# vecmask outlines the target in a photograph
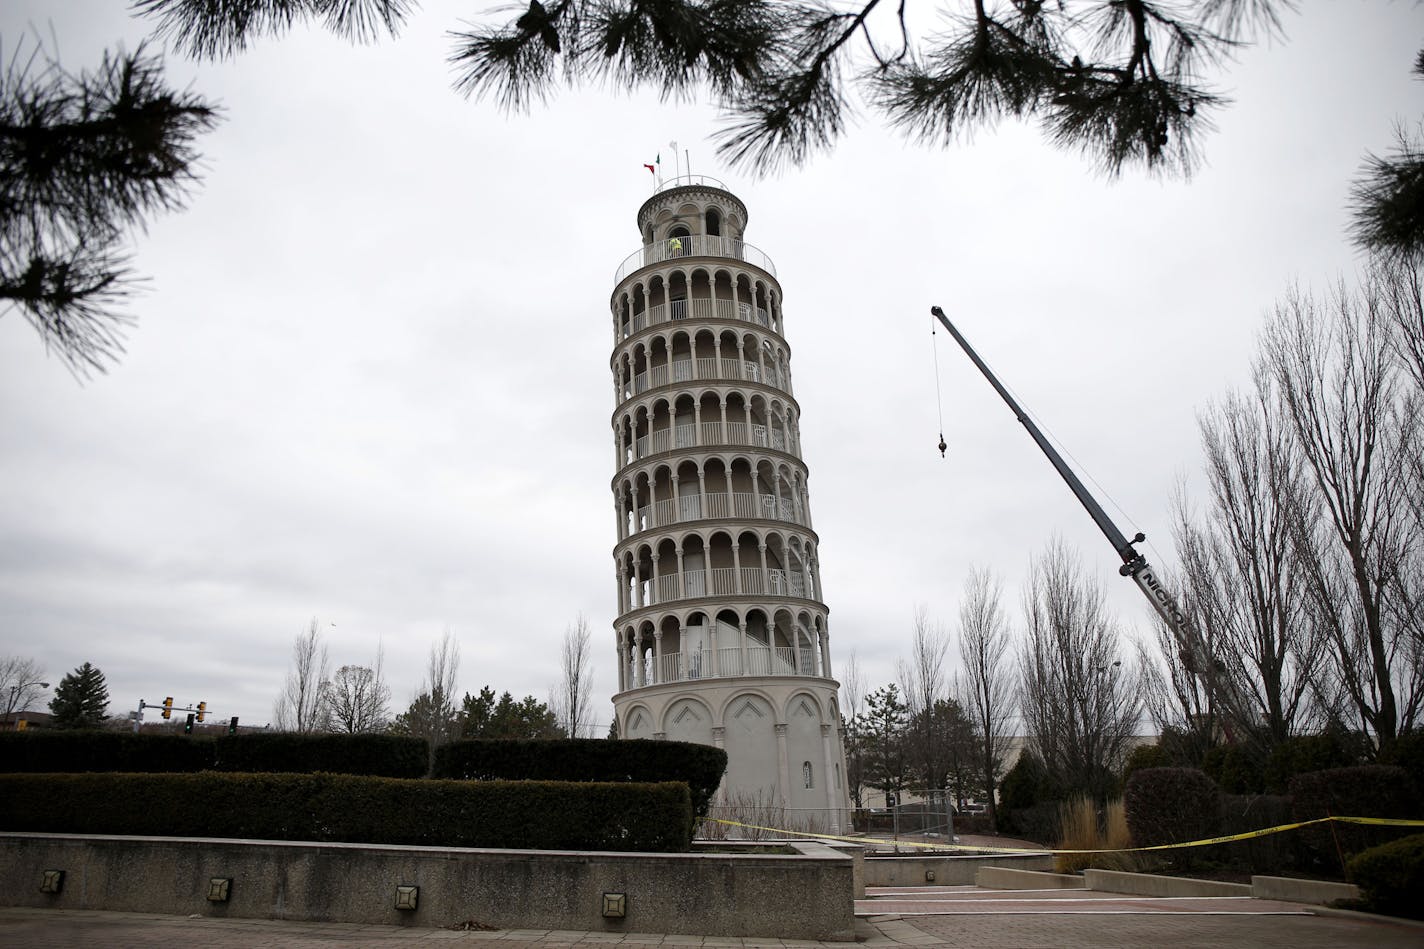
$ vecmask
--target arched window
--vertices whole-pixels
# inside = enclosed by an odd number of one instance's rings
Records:
[[[807,789],[813,788],[813,771],[811,763],[808,760],[803,763],[802,771],[804,787]]]

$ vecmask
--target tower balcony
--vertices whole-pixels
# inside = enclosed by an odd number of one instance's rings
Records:
[[[743,567],[687,569],[654,578],[643,578],[632,593],[636,601],[633,611],[685,600],[727,596],[778,596],[815,599],[815,589],[803,574],[779,568]]]
[[[632,681],[646,686],[720,678],[752,676],[830,676],[820,665],[821,656],[816,648],[804,646],[800,648],[749,645],[745,649],[735,646],[645,656],[643,670],[633,669]]]
[[[705,496],[693,495],[675,499],[660,500],[636,509],[631,536],[645,530],[663,528],[705,520],[732,519],[744,520],[753,519],[775,520],[810,528],[809,520],[792,500],[747,492],[708,492]]]
[[[776,366],[768,366],[754,360],[705,357],[674,358],[669,365],[656,366],[635,374],[622,388],[622,401],[662,386],[697,381],[738,381],[759,383],[779,389],[792,396],[789,373]]]
[[[735,320],[754,324],[777,331],[766,308],[746,302],[739,302],[728,299],[717,299],[696,297],[691,300],[675,299],[668,303],[655,304],[624,322],[622,337],[627,338],[649,327],[680,321]]]
[[[630,254],[619,266],[615,275],[615,285],[621,283],[625,277],[637,270],[647,266],[686,257],[714,257],[732,259],[752,265],[775,277],[775,267],[769,256],[759,249],[741,240],[717,235],[696,234],[655,241]]]
[[[775,427],[760,423],[729,422],[725,425],[716,421],[701,422],[701,432],[697,432],[698,424],[684,423],[636,437],[625,453],[624,465],[669,451],[736,446],[763,447],[796,455],[798,448],[794,440]]]

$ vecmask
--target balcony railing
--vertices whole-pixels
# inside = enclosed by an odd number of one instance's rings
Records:
[[[731,258],[751,264],[776,277],[775,266],[768,256],[759,249],[741,240],[715,235],[688,235],[653,242],[630,254],[617,269],[615,276],[615,284],[619,283],[629,274],[642,267],[682,257],[696,257],[705,256]]]
[[[643,666],[641,684],[637,676],[638,668],[634,663],[630,669],[629,688],[720,677],[763,676],[813,676],[823,674],[818,667],[816,649],[808,647],[796,649],[786,647],[748,646],[745,651],[736,646],[724,647],[714,651],[710,649],[697,650],[646,657]]]
[[[672,360],[668,365],[656,366],[635,374],[623,388],[623,399],[631,398],[657,387],[673,383],[683,383],[696,380],[711,381],[745,381],[758,382],[778,388],[791,394],[789,374],[775,366],[767,367],[756,361],[722,358],[686,357]]]
[[[788,596],[805,598],[809,595],[809,586],[804,575],[777,568],[742,567],[690,569],[642,581],[643,603],[633,609],[659,605],[679,600],[713,596]]]
[[[759,325],[771,329],[780,329],[772,326],[768,311],[763,307],[754,307],[751,303],[718,298],[694,298],[690,300],[678,299],[667,303],[654,305],[634,315],[622,328],[621,337],[626,338],[651,326],[686,320],[738,320]]]
[[[760,496],[750,492],[711,492],[704,496],[699,495],[663,500],[636,509],[632,533],[706,519],[749,519],[758,518],[782,521],[809,527],[807,519],[799,512],[792,501],[767,495]]]
[[[630,448],[625,451],[624,464],[676,449],[745,445],[795,453],[796,448],[793,440],[788,446],[788,438],[780,431],[762,424],[747,425],[743,422],[728,422],[725,439],[721,434],[723,427],[720,422],[703,422],[700,440],[695,423],[684,423],[636,438]]]

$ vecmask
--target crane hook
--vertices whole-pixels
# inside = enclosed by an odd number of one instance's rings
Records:
[[[946,457],[947,446],[942,432],[941,431],[938,446],[937,446],[941,453],[942,458]]]

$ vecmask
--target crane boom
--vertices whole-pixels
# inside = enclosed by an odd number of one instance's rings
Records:
[[[1122,559],[1119,574],[1132,578],[1171,631],[1179,649],[1182,660],[1188,671],[1203,676],[1211,694],[1219,698],[1234,715],[1241,710],[1238,697],[1219,681],[1224,676],[1196,629],[1178,606],[1175,598],[1160,581],[1155,571],[1134,545],[1146,539],[1140,532],[1130,540],[1123,534],[1033,421],[1005,388],[939,306],[931,306],[931,313],[948,331],[1016,416]]]

